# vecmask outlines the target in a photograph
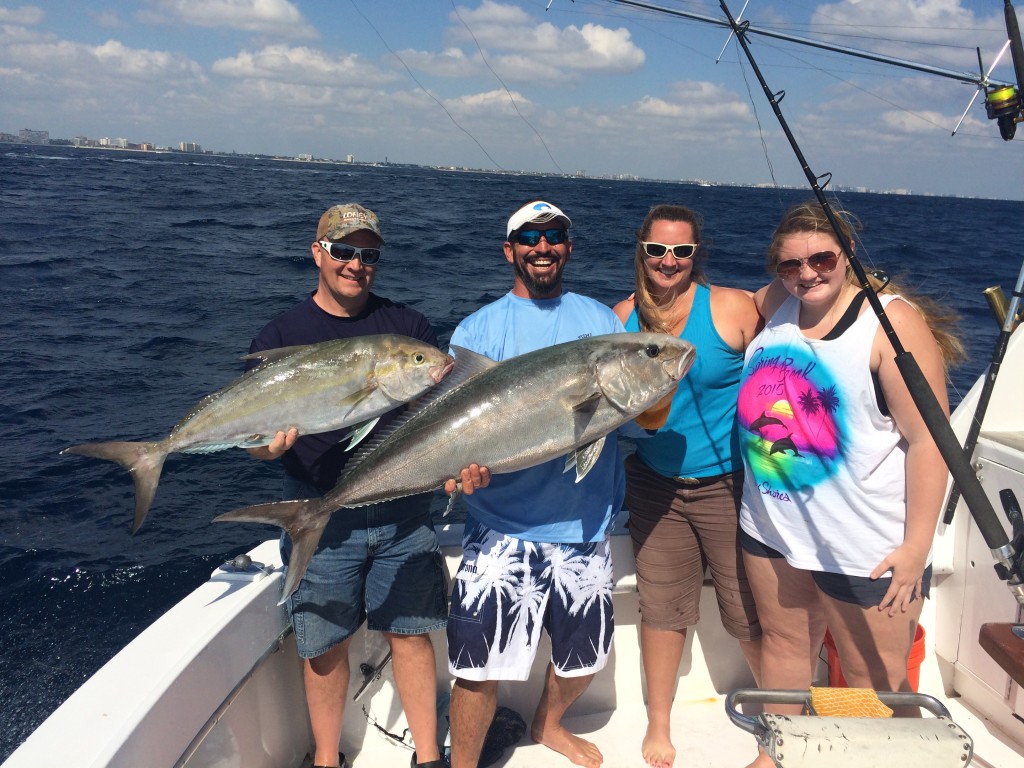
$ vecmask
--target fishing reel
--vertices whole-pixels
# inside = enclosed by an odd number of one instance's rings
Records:
[[[986,88],[985,106],[988,118],[996,120],[998,125],[1001,136],[1006,142],[1014,138],[1016,127],[1016,123],[1024,121],[1020,94],[1017,88],[1011,85],[999,85]]]

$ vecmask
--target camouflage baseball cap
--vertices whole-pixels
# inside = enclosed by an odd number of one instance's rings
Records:
[[[356,203],[349,203],[332,206],[320,218],[316,236],[317,240],[325,239],[336,241],[356,231],[364,229],[372,232],[384,243],[377,215],[368,209]]]

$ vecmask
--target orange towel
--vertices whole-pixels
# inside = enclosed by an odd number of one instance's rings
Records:
[[[893,716],[893,710],[884,704],[873,689],[820,687],[811,687],[811,706],[815,715],[826,717],[887,718]]]

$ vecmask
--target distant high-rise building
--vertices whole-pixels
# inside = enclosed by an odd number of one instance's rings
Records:
[[[22,128],[19,132],[19,138],[21,142],[33,144],[49,144],[50,139],[48,131],[42,131]]]
[[[181,152],[198,153],[202,153],[202,148],[200,144],[193,142],[179,142],[179,149]]]

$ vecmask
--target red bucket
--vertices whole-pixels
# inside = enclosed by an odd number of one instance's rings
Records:
[[[921,666],[925,656],[925,631],[919,623],[916,629],[915,638],[908,657],[908,665],[907,670],[909,683],[914,692],[918,691]],[[843,675],[837,650],[830,632],[826,630],[824,644],[827,652],[828,674],[828,683],[830,687],[847,687],[847,683]]]

